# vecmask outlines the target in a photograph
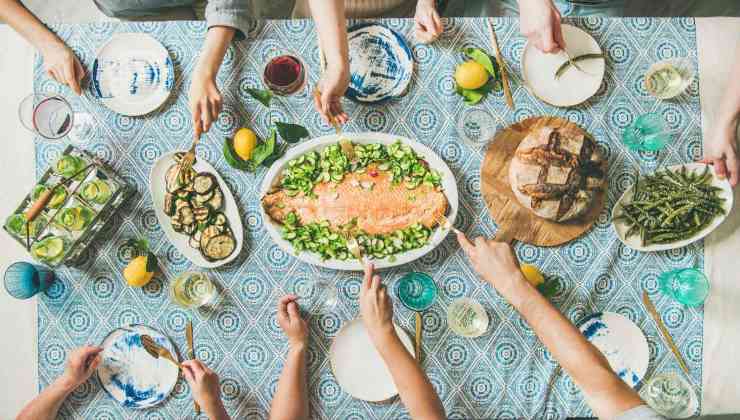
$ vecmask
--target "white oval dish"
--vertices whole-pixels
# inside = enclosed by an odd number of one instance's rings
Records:
[[[330,349],[330,360],[332,371],[338,383],[343,390],[355,398],[367,401],[378,402],[387,400],[398,394],[397,390],[387,366],[375,348],[361,319],[357,318],[350,321],[341,328],[332,342]],[[412,342],[408,335],[398,326],[394,324],[394,328],[406,350],[413,356],[414,352]]]
[[[612,211],[612,224],[619,240],[624,244],[629,247],[636,250],[645,252],[660,251],[674,249],[686,246],[705,237],[720,225],[731,211],[733,204],[733,193],[731,185],[727,179],[722,180],[718,178],[714,170],[713,166],[700,163],[690,163],[682,165],[676,165],[664,168],[672,171],[679,170],[684,167],[693,173],[702,173],[708,165],[713,178],[712,185],[722,189],[718,196],[725,199],[724,206],[725,214],[717,217],[713,220],[711,224],[690,238],[672,243],[664,244],[655,244],[646,246],[642,245],[640,237],[636,234],[627,239],[625,236],[629,228],[625,221],[614,219],[622,214],[622,203],[629,204],[633,197],[634,185],[626,190],[615,204]]]
[[[244,233],[241,218],[234,198],[227,185],[216,169],[202,158],[198,157],[192,168],[197,172],[203,172],[212,173],[217,179],[224,196],[224,207],[222,211],[227,218],[236,243],[235,251],[228,257],[222,260],[212,262],[205,259],[200,251],[188,246],[189,236],[177,232],[172,228],[170,217],[164,213],[164,198],[166,193],[165,174],[168,168],[175,163],[174,158],[175,151],[164,155],[157,160],[152,167],[150,174],[150,193],[157,218],[159,223],[167,238],[178,250],[182,254],[194,264],[203,268],[215,268],[228,263],[235,259],[241,251],[244,240]]]
[[[99,49],[93,64],[91,74],[91,86],[93,95],[102,101],[105,106],[117,113],[129,116],[138,116],[147,114],[159,108],[168,98],[172,90],[175,76],[173,63],[168,52],[161,43],[149,35],[140,33],[120,33],[112,36],[110,40]]]
[[[584,60],[577,63],[582,69],[591,74],[586,74],[575,68],[570,68],[559,78],[555,79],[555,72],[563,64],[569,60],[564,52],[550,54],[542,52],[528,42],[525,47],[521,60],[522,74],[527,86],[537,98],[551,105],[561,107],[575,106],[587,100],[597,92],[601,85],[606,67],[605,59]],[[602,53],[601,47],[591,35],[579,28],[571,25],[563,24],[561,28],[568,52],[572,58],[585,54],[594,53]]]
[[[385,133],[368,132],[364,133],[348,133],[340,135],[342,139],[347,139],[357,144],[380,143],[387,145],[399,140],[410,147],[434,169],[440,173],[442,179],[441,184],[449,205],[447,216],[448,220],[454,224],[458,209],[458,191],[454,176],[445,162],[430,148],[416,141],[400,136]],[[294,255],[300,260],[313,265],[339,270],[362,271],[363,267],[360,261],[354,260],[344,260],[333,259],[323,260],[316,254],[308,252],[302,252],[296,255],[291,244],[282,238],[280,232],[281,226],[273,221],[261,205],[260,207],[265,228],[275,243],[287,252]],[[289,161],[301,155],[314,150],[319,151],[332,144],[336,143],[341,139],[336,135],[329,135],[310,140],[289,150],[286,155],[272,165],[265,176],[260,191],[260,198],[264,197],[277,183],[282,172]],[[389,258],[371,260],[377,268],[386,268],[406,264],[423,256],[442,242],[450,230],[437,227],[432,233],[429,243],[423,247],[395,255],[396,260],[391,262]]]

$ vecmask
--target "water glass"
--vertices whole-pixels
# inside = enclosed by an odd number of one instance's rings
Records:
[[[215,298],[218,292],[215,285],[205,273],[189,271],[179,274],[170,285],[170,296],[173,301],[183,307],[190,309],[194,309],[212,302]]]
[[[630,125],[623,130],[622,140],[629,149],[635,151],[648,151],[653,152],[661,150],[671,140],[671,134],[665,127],[662,117],[656,113],[648,113],[640,116]]]
[[[473,147],[479,147],[488,143],[494,136],[496,129],[494,117],[488,112],[479,108],[470,108],[463,112],[462,116],[457,124],[457,132],[461,139]]]
[[[652,408],[657,412],[669,418],[685,418],[691,416],[696,409],[696,396],[691,386],[684,378],[673,372],[658,374],[650,378],[643,386],[639,393],[643,400]]]
[[[676,300],[686,306],[699,306],[703,304],[709,293],[709,281],[702,271],[694,268],[687,268],[668,271],[663,273],[659,276],[658,280],[660,291]]]
[[[21,101],[18,110],[19,119],[24,127],[45,139],[56,140],[69,135],[71,140],[78,142],[88,141],[94,133],[95,121],[91,114],[83,112],[75,112],[71,104],[62,95],[50,95],[35,93],[29,95]]]
[[[695,70],[692,61],[688,58],[682,57],[663,60],[652,65],[648,70],[645,76],[645,87],[650,94],[660,99],[671,99],[683,93],[692,82],[695,76]]]
[[[432,278],[428,274],[417,272],[410,272],[396,282],[396,293],[402,304],[411,310],[419,312],[429,308],[435,301],[438,291],[437,287]]]
[[[293,292],[298,298],[298,302],[308,306],[312,306],[313,298],[318,297],[322,298],[321,306],[331,309],[337,305],[338,301],[338,296],[336,284],[329,279],[322,279],[314,281],[305,279],[297,281],[293,283]]]
[[[27,299],[48,288],[54,280],[54,273],[46,267],[25,262],[15,262],[6,269],[4,276],[4,283],[7,293],[11,296],[18,299]]]

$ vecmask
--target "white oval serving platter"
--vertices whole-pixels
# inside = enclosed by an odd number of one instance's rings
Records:
[[[400,136],[384,133],[366,132],[364,133],[344,133],[340,136],[334,135],[328,135],[310,140],[288,150],[287,154],[272,165],[265,176],[260,189],[260,199],[266,195],[279,181],[279,177],[289,161],[301,155],[314,150],[319,151],[332,144],[337,143],[340,139],[347,139],[357,144],[380,143],[387,145],[399,140],[408,145],[429,164],[429,167],[439,172],[442,178],[441,185],[449,205],[447,216],[448,220],[454,224],[458,210],[458,190],[454,175],[444,161],[430,148],[416,141]],[[363,271],[362,263],[356,260],[343,260],[333,259],[323,260],[316,254],[305,251],[296,255],[291,244],[280,236],[281,226],[273,221],[260,205],[262,216],[266,230],[271,237],[280,247],[300,260],[310,264],[331,269],[355,271]],[[413,261],[425,255],[442,242],[450,230],[437,227],[432,233],[428,244],[420,248],[395,255],[395,262],[388,257],[383,259],[371,259],[376,268],[386,268],[405,264]]]
[[[724,206],[725,214],[717,217],[712,221],[710,225],[693,236],[683,240],[666,244],[656,244],[645,246],[642,243],[639,235],[634,235],[628,238],[624,237],[629,229],[629,225],[623,220],[615,220],[615,218],[621,215],[623,210],[621,205],[630,203],[633,197],[634,186],[629,187],[615,204],[612,211],[612,224],[619,239],[622,243],[631,248],[639,251],[648,252],[668,250],[683,247],[701,239],[705,237],[720,225],[731,211],[733,204],[733,191],[728,179],[719,179],[714,170],[713,166],[700,163],[691,163],[687,164],[670,166],[659,170],[666,169],[676,171],[684,167],[693,173],[702,173],[708,165],[713,178],[712,185],[721,188],[719,196],[725,199]]]
[[[341,328],[332,342],[330,349],[330,360],[332,371],[338,383],[343,390],[355,398],[367,401],[378,402],[387,400],[395,396],[398,392],[387,366],[375,348],[361,319],[357,318],[350,321]],[[394,324],[394,328],[406,350],[413,356],[414,352],[412,341],[409,337],[399,326]]]
[[[235,250],[230,256],[222,260],[212,262],[205,259],[200,251],[188,246],[189,236],[175,231],[171,225],[171,218],[164,213],[164,199],[166,192],[165,175],[168,168],[175,163],[174,158],[175,151],[164,155],[157,160],[152,167],[149,180],[150,193],[157,218],[159,223],[167,238],[178,250],[182,254],[194,264],[203,268],[215,268],[228,263],[235,259],[242,250],[244,239],[244,232],[241,218],[233,195],[225,182],[216,169],[201,157],[197,157],[193,169],[198,172],[206,172],[214,174],[224,195],[224,207],[222,211],[227,218],[236,242]]]

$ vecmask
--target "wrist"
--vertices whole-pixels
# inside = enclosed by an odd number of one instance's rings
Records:
[[[293,342],[289,343],[288,357],[289,356],[299,356],[304,355],[307,349],[307,342],[303,341],[299,341],[301,342]]]
[[[61,375],[63,376],[58,377],[53,384],[59,391],[68,394],[75,390],[79,384],[75,380],[71,378],[66,375]]]
[[[374,344],[379,348],[385,347],[386,345],[396,337],[396,333],[392,323],[389,322],[373,328],[369,330],[369,334]]]
[[[211,420],[225,420],[229,419],[228,415],[222,402],[219,399],[218,401],[210,402],[205,405],[201,407],[206,415]]]
[[[518,310],[520,309],[522,304],[526,301],[528,296],[532,291],[537,292],[526,279],[521,272],[517,270],[509,276],[506,276],[506,280],[496,287],[497,292],[514,307]]]

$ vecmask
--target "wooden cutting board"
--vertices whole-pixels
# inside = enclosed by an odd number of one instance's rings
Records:
[[[510,126],[498,132],[488,146],[481,168],[481,188],[482,196],[493,218],[505,236],[527,243],[539,246],[559,246],[580,236],[591,228],[604,207],[606,194],[605,188],[596,192],[594,202],[587,213],[577,219],[564,222],[549,221],[538,216],[530,210],[520,205],[511,188],[508,177],[510,162],[518,146],[531,130],[542,126],[561,127],[571,126],[581,131],[585,131],[575,124],[563,118],[542,116],[543,117],[532,117]]]

